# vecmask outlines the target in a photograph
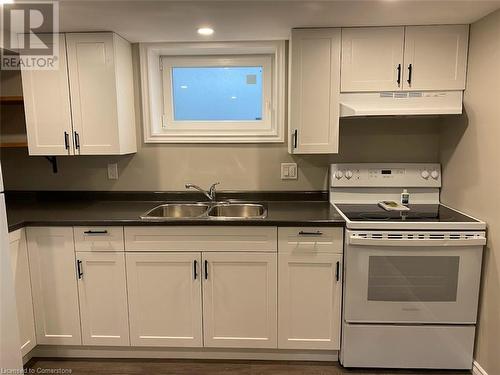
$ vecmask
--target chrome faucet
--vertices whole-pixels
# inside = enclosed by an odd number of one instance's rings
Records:
[[[192,188],[197,190],[205,195],[209,200],[213,202],[215,200],[216,196],[216,186],[220,184],[220,182],[215,182],[217,183],[212,184],[208,190],[209,191],[205,190],[194,184],[190,183],[185,184],[185,188],[188,189]]]

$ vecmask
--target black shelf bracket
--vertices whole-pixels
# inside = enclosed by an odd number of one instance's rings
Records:
[[[45,158],[49,161],[52,166],[52,170],[54,174],[57,174],[58,172],[58,168],[56,156],[45,156]]]

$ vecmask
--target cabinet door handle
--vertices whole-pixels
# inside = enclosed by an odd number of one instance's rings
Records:
[[[82,279],[83,277],[82,265],[82,261],[81,260],[77,260],[77,273],[78,279]]]
[[[206,259],[204,262],[204,271],[205,275],[204,276],[207,281],[208,277],[208,262]]]
[[[79,150],[80,148],[80,142],[79,135],[76,131],[74,132],[75,138],[75,148]]]
[[[398,64],[397,71],[397,84],[399,88],[401,85],[401,71],[402,69],[401,64]]]
[[[340,278],[340,263],[338,260],[336,263],[336,281],[338,282]]]
[[[193,264],[194,278],[196,280],[198,276],[197,270],[198,266],[198,264],[197,260],[194,260]]]
[[[68,150],[69,150],[69,135],[65,130],[64,135],[65,149]]]
[[[322,232],[318,230],[319,231],[299,231],[298,235],[299,234],[301,236],[320,236],[324,234]]]
[[[106,230],[87,230],[89,231],[85,231],[84,234],[88,235],[101,234],[108,234],[108,231]]]
[[[294,130],[293,141],[293,148],[295,149],[297,148],[298,140],[298,129],[296,129]]]
[[[412,78],[412,73],[413,69],[412,64],[409,64],[408,67],[408,77],[407,81],[410,86],[411,86]]]

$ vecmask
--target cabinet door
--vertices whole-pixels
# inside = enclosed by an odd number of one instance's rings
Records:
[[[469,25],[443,25],[441,26],[414,26],[406,27],[405,46],[405,77],[404,81],[405,89],[414,90],[465,90]]]
[[[73,126],[75,133],[75,141],[77,146],[76,153],[83,155],[119,153],[119,142],[117,110],[117,100],[113,37],[113,33],[70,33],[66,35],[67,41],[68,66],[72,108]]]
[[[59,67],[55,70],[21,70],[28,143],[29,155],[68,155],[73,154],[72,139],[72,123],[70,105],[70,100],[66,54],[66,43],[64,34],[59,34]],[[46,43],[50,44],[51,36],[41,36]]]
[[[296,253],[279,254],[279,338],[278,347],[284,349],[321,349],[338,350],[340,346],[341,304],[341,278],[340,278],[342,255],[331,253],[300,252]]]
[[[202,347],[202,314],[200,253],[126,253],[130,324],[131,346],[137,346],[198,347]]]
[[[76,266],[73,237],[73,231],[71,227],[27,227],[28,251],[29,257],[37,342],[38,344],[81,345],[80,321],[78,299]]]
[[[83,252],[77,252],[78,286],[83,345],[95,345],[126,346],[130,345],[129,338],[128,311],[124,253],[103,252],[99,253]]]
[[[216,252],[214,253],[203,253],[203,317],[204,347],[267,348],[277,348],[277,275],[276,254],[256,253],[229,253]]]
[[[365,28],[342,28],[342,57],[341,80],[341,92],[390,91],[400,90],[402,86],[402,79],[404,36],[404,27],[369,27]]]
[[[291,44],[291,65],[289,87],[290,105],[289,110],[290,152],[296,154],[331,153],[338,153],[339,123],[340,67],[340,29],[311,29],[307,30],[293,30]]]
[[[31,288],[29,265],[25,230],[22,229],[9,234],[10,242],[10,250],[13,273],[16,298],[16,304],[17,308],[21,348],[21,352],[23,356],[30,352],[36,346],[35,327],[33,311],[33,304]]]

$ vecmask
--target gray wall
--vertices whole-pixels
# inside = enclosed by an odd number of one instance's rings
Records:
[[[209,145],[191,144],[143,144],[139,81],[138,47],[134,46],[134,57],[138,151],[135,155],[113,157],[82,156],[58,158],[59,174],[53,175],[48,162],[42,157],[28,157],[26,149],[1,149],[1,155],[6,189],[27,190],[183,190],[186,181],[207,185],[217,180],[221,182],[220,190],[326,190],[328,165],[334,162],[435,162],[439,160],[439,119],[434,117],[357,119],[341,120],[340,154],[333,156],[322,155],[308,156],[292,156],[288,154],[286,144],[213,144]],[[284,181],[280,180],[280,162],[297,161],[299,170],[298,180]],[[107,180],[107,164],[111,162],[118,162],[119,180]],[[9,90],[15,90],[14,78],[9,77]]]
[[[478,332],[475,358],[488,374],[500,374],[500,217],[498,193],[500,185],[500,150],[499,146],[500,134],[500,70],[500,10],[473,24],[471,28],[467,87],[464,99],[465,115],[447,120],[443,128],[442,141],[443,186],[441,198],[444,202],[485,220],[488,224],[488,244],[484,252],[483,281]]]

